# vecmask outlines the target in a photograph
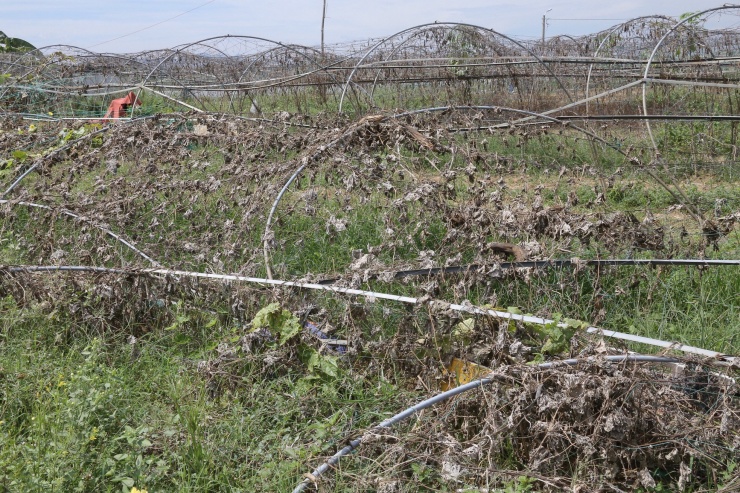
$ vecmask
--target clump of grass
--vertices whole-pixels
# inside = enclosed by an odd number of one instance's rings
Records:
[[[343,372],[328,384],[294,371],[277,376],[263,372],[259,366],[244,366],[237,384],[218,392],[210,379],[198,370],[197,361],[206,361],[219,355],[213,348],[241,332],[213,324],[202,339],[197,325],[181,317],[177,327],[166,331],[162,327],[131,344],[118,335],[77,332],[76,338],[68,343],[50,343],[63,328],[50,322],[38,310],[18,308],[10,299],[3,300],[0,405],[0,488],[9,491],[38,489],[68,491],[131,491],[134,487],[151,491],[210,491],[227,489],[283,491],[292,488],[310,458],[331,449],[335,440],[352,427],[371,424],[382,409],[394,410],[401,398],[395,385],[376,387]]]

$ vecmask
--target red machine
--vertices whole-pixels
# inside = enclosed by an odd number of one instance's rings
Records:
[[[126,112],[129,106],[135,105],[142,106],[141,102],[133,92],[130,92],[126,97],[112,100],[110,104],[107,112],[104,117],[105,120],[110,118],[117,119],[126,116]]]

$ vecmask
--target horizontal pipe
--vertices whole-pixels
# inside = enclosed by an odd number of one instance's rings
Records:
[[[689,121],[693,120],[704,121],[740,121],[740,115],[561,115],[556,118],[562,120],[676,120]]]
[[[54,266],[28,265],[26,266],[0,266],[0,272],[16,273],[25,272],[89,272],[145,276],[149,275],[154,276],[158,275],[253,283],[278,287],[287,287],[331,292],[356,296],[363,296],[373,299],[381,299],[410,304],[418,304],[422,303],[418,298],[328,285],[260,278],[230,274],[204,273],[160,268],[134,269],[109,268],[88,266]],[[710,364],[721,366],[730,366],[740,363],[740,357],[727,355],[719,352],[673,342],[659,340],[590,326],[586,328],[586,333],[595,333],[607,337],[636,342],[711,358]],[[566,329],[569,325],[564,322],[557,323],[553,320],[529,315],[524,315],[478,307],[471,304],[448,304],[446,308],[459,312],[490,316],[500,320],[507,320],[538,325],[555,325]]]

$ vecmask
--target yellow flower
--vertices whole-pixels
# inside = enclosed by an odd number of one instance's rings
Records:
[[[130,491],[130,493],[148,493],[148,491],[144,489],[139,489],[136,487],[132,487]]]
[[[94,427],[89,437],[89,441],[95,441],[97,437],[98,429],[97,427]]]
[[[50,111],[48,113],[49,116],[53,116],[54,113]]]

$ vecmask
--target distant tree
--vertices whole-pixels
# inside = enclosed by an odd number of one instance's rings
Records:
[[[24,40],[17,38],[12,38],[7,36],[4,32],[0,31],[0,53],[19,52],[31,51],[36,49],[36,47]]]

